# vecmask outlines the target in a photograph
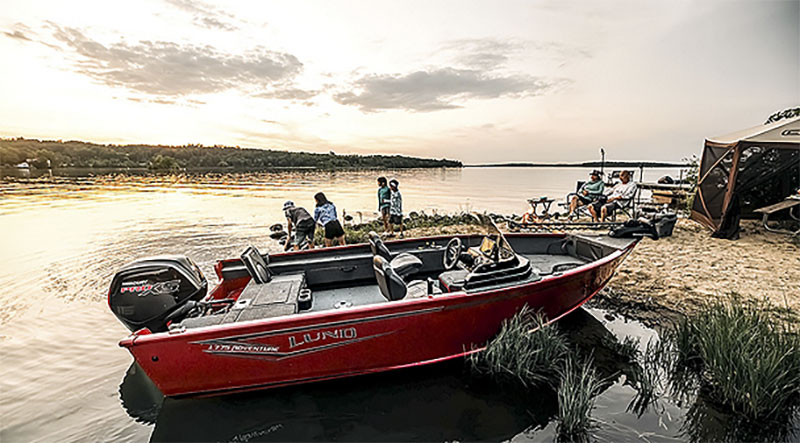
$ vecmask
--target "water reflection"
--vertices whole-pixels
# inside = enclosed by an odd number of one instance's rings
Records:
[[[157,416],[151,440],[156,441],[430,441],[457,440],[506,440],[525,430],[531,423],[531,418],[547,421],[555,409],[555,400],[552,395],[533,398],[500,391],[488,381],[474,381],[465,376],[462,363],[458,361],[418,368],[261,392],[213,398],[185,399],[164,399]],[[129,372],[120,388],[123,405],[138,420],[151,420],[158,400],[143,392],[153,392],[140,371],[134,365]]]
[[[213,398],[165,399],[135,364],[127,372],[120,388],[122,406],[136,420],[156,423],[151,439],[157,441],[342,441],[445,441],[506,440],[522,434],[535,439],[551,437],[548,427],[557,413],[556,393],[548,387],[524,391],[517,386],[501,386],[490,379],[471,374],[461,360],[436,365],[287,388]],[[559,323],[582,352],[591,349],[597,372],[606,380],[604,391],[613,385],[622,374],[629,370],[609,344],[617,341],[614,334],[586,310],[577,310]]]
[[[723,410],[721,406],[714,403],[704,391],[700,388],[689,408],[682,429],[682,434],[691,441],[744,442],[796,442],[800,436],[799,411],[786,411],[782,416],[770,421],[756,422],[739,417]]]

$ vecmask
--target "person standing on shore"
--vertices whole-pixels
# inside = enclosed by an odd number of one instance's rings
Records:
[[[283,207],[284,213],[287,219],[287,224],[288,238],[292,240],[292,230],[294,227],[295,233],[293,240],[294,246],[294,250],[301,250],[308,244],[308,249],[314,249],[314,235],[316,224],[314,220],[307,210],[301,207],[296,207],[292,201],[286,201]],[[290,243],[287,239],[287,248]]]
[[[384,234],[389,234],[389,211],[391,203],[391,192],[388,186],[386,177],[380,177],[377,179],[378,185],[378,208],[384,227]]]
[[[391,193],[390,200],[390,207],[389,211],[390,213],[389,224],[390,232],[389,236],[394,236],[394,226],[399,224],[400,230],[400,238],[404,238],[403,214],[402,211],[402,196],[398,188],[399,183],[396,179],[392,179],[389,183]]]
[[[332,202],[328,201],[324,193],[320,192],[314,195],[316,206],[314,213],[314,220],[324,228],[325,246],[328,247],[332,246],[334,241],[341,245],[345,245],[344,232],[341,224],[338,219],[335,206]]]

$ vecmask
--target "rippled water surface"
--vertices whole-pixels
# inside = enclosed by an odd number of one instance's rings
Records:
[[[310,208],[314,192],[323,191],[342,209],[355,217],[374,218],[376,171],[362,172],[292,172],[238,175],[52,178],[0,180],[0,378],[0,441],[83,441],[208,440],[237,441],[276,440],[553,440],[555,400],[551,391],[524,395],[469,376],[460,362],[273,391],[211,399],[164,400],[116,343],[128,333],[110,312],[106,303],[106,289],[115,270],[137,257],[167,253],[185,253],[197,262],[213,286],[216,282],[212,267],[217,259],[237,256],[250,243],[268,251],[278,247],[268,236],[268,225],[282,221],[281,205],[287,198]],[[379,173],[400,179],[406,210],[450,212],[467,209],[522,213],[528,197],[547,195],[561,198],[586,171],[563,169],[464,169],[389,171]],[[599,432],[605,440],[685,441],[681,427],[682,410],[669,402],[639,418],[625,410],[635,392],[613,368],[615,360],[611,354],[604,363],[613,382],[599,398],[595,415],[603,424]],[[630,335],[647,339],[656,333],[634,322],[607,318],[602,311],[580,311],[568,319],[576,337],[586,336],[590,347],[603,348],[603,344]],[[666,171],[650,170],[653,179]]]

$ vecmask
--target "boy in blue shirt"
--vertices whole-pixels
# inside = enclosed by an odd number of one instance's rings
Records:
[[[399,224],[400,228],[400,238],[404,238],[404,231],[402,209],[402,196],[398,188],[399,183],[396,179],[392,179],[389,183],[390,191],[391,191],[389,213],[390,213],[389,222],[389,228],[390,232],[389,236],[394,236],[394,225]]]
[[[381,219],[384,225],[384,234],[389,234],[389,210],[391,202],[391,192],[388,186],[386,177],[379,177],[377,180],[379,188],[377,193],[378,197],[378,208]]]

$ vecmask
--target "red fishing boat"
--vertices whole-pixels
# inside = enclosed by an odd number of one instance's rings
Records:
[[[114,313],[133,333],[120,342],[166,396],[212,395],[318,381],[428,364],[478,352],[499,330],[503,322],[526,304],[554,321],[585,303],[605,285],[635,244],[637,240],[570,234],[504,234],[488,219],[488,234],[429,237],[384,243],[374,234],[366,244],[262,256],[253,246],[237,259],[221,260],[214,269],[221,282],[207,294],[207,283],[199,269],[187,257],[160,257],[138,260],[116,273],[109,292],[109,305]]]

